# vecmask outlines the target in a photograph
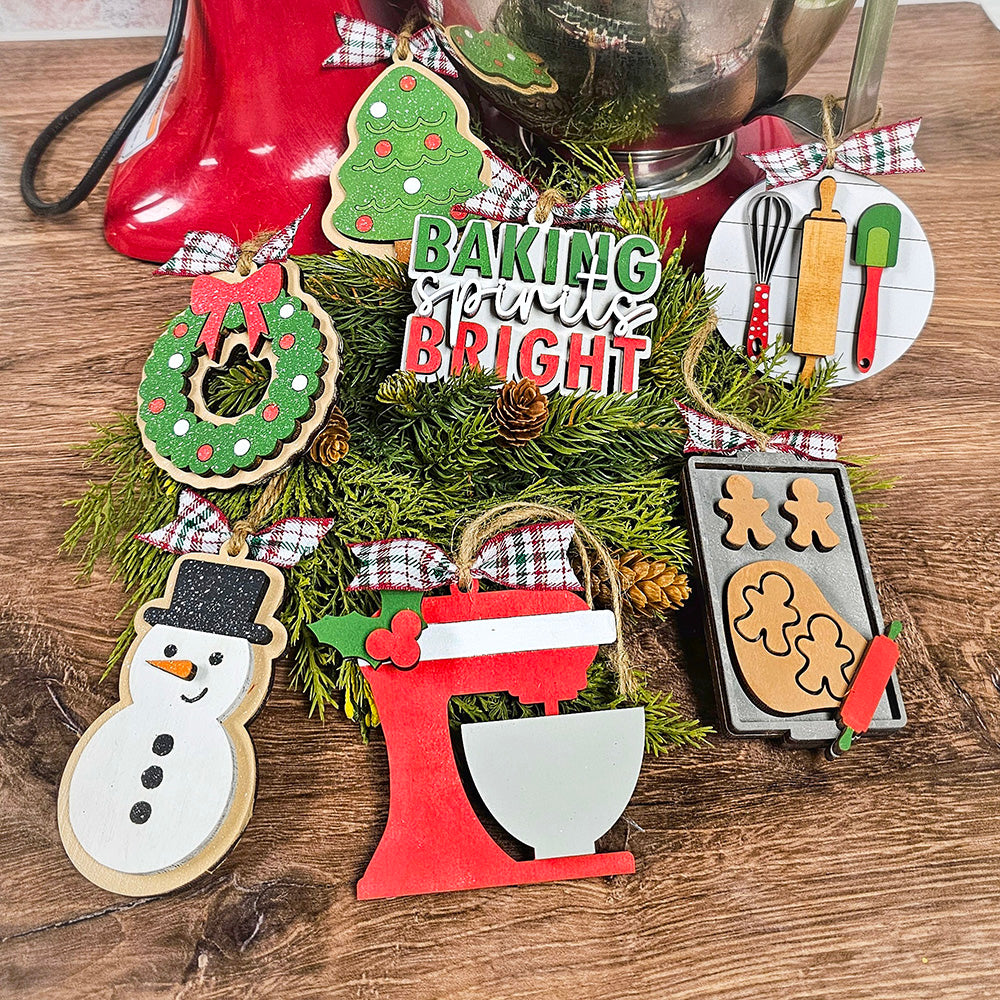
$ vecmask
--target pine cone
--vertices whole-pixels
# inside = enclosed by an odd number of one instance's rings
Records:
[[[508,381],[500,388],[495,405],[494,415],[498,428],[498,434],[509,446],[522,446],[539,436],[548,417],[548,401],[535,382],[528,378],[524,378],[519,381]]]
[[[618,551],[612,554],[613,563],[618,574],[622,592],[623,610],[645,614],[679,608],[691,594],[687,576],[665,561],[647,558],[640,550]],[[592,587],[596,603],[609,608],[612,603],[610,586],[603,564],[593,563],[591,575]]]
[[[335,464],[345,457],[349,450],[350,432],[348,422],[339,407],[334,406],[331,410],[326,423],[312,441],[309,452],[311,459],[318,464],[329,467]]]

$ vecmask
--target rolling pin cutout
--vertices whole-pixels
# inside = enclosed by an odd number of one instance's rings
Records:
[[[812,380],[817,360],[835,353],[837,328],[848,226],[842,215],[832,207],[837,188],[835,177],[825,176],[819,183],[820,207],[812,211],[804,220],[793,328],[792,351],[805,357],[798,381],[807,383]]]
[[[894,204],[880,203],[867,208],[858,220],[855,241],[854,259],[858,266],[865,268],[865,288],[859,323],[856,351],[856,365],[861,372],[868,372],[872,368],[875,353],[878,322],[880,285],[884,268],[895,266],[897,262],[901,227],[901,212]]]

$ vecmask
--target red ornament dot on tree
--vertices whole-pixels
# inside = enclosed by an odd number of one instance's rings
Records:
[[[468,216],[469,212],[459,205],[453,205],[450,211],[451,217],[457,221],[462,221]]]
[[[487,38],[488,39],[484,39],[484,44],[487,48],[492,46],[492,42],[491,40]]]
[[[183,323],[178,323],[173,329],[173,335],[177,338],[182,338],[188,333],[188,326]]]
[[[493,61],[495,66],[500,67],[504,66],[502,60],[498,59],[494,59]]]
[[[152,400],[148,403],[148,411],[153,414],[159,414],[165,407],[165,399],[159,397]]]
[[[371,217],[367,215],[363,215],[356,220],[356,227],[359,232],[369,232],[373,226],[373,221]]]
[[[204,444],[199,447],[196,453],[198,460],[202,462],[206,462],[213,456],[213,447],[209,444]]]
[[[270,422],[276,419],[280,412],[278,405],[271,403],[265,407],[262,413],[262,417],[265,422]]]
[[[278,343],[280,348],[284,350],[288,350],[295,344],[295,337],[291,334],[286,334],[280,338]]]
[[[412,76],[408,75],[400,78],[399,85],[400,89],[408,92],[414,90],[416,83],[416,79]]]
[[[375,153],[380,157],[388,156],[392,150],[392,146],[390,142],[386,140],[380,140],[375,147]]]
[[[441,145],[442,141],[440,135],[432,133],[425,138],[424,143],[425,147],[430,150],[437,150]]]

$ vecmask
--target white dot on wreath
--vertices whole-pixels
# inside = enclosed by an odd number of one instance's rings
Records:
[[[234,443],[233,450],[236,455],[241,457],[247,454],[251,446],[250,440],[245,438],[241,438]]]
[[[372,104],[369,110],[372,116],[379,119],[385,116],[388,110],[387,105],[383,102],[379,101]]]
[[[180,419],[174,424],[173,431],[175,435],[181,437],[185,435],[190,428],[190,423],[184,418]]]
[[[308,383],[308,377],[304,374],[298,374],[292,381],[291,386],[293,390],[298,391],[305,389]]]
[[[168,360],[168,366],[172,369],[179,369],[184,363],[184,356],[180,353],[174,353]]]
[[[415,194],[421,189],[421,181],[416,177],[409,177],[404,181],[403,186],[404,191],[409,194]]]
[[[286,319],[292,316],[295,310],[293,303],[286,303],[280,308],[279,312],[280,318]]]

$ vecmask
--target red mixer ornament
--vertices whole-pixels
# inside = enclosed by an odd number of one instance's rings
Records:
[[[587,671],[602,644],[616,641],[617,627],[613,612],[592,610],[573,590],[581,589],[566,555],[576,527],[568,521],[509,529],[484,541],[464,574],[440,547],[419,539],[395,539],[351,545],[360,567],[349,589],[379,589],[383,607],[374,619],[357,613],[326,617],[309,626],[321,641],[334,646],[347,658],[357,658],[376,702],[385,735],[390,774],[390,805],[385,831],[357,889],[359,900],[634,872],[631,852],[595,853],[595,843],[618,819],[636,786],[644,748],[644,709],[636,708],[560,714],[559,703],[573,700],[587,685]],[[453,696],[509,691],[524,705],[543,705],[543,716],[462,725],[461,740],[472,785],[495,820],[511,835],[535,850],[533,859],[519,860],[498,845],[478,819],[459,771],[449,729],[448,704]],[[480,591],[482,578],[512,589]],[[425,597],[425,591],[447,586],[447,594]]]

